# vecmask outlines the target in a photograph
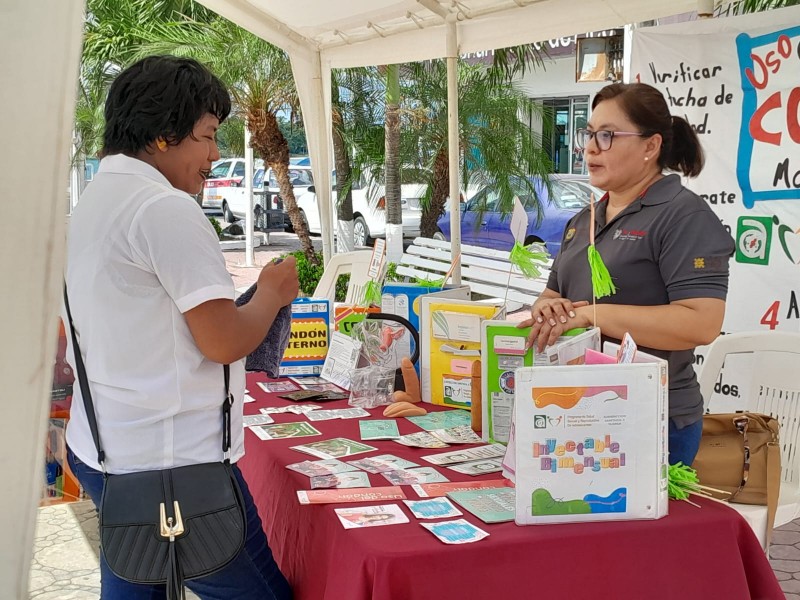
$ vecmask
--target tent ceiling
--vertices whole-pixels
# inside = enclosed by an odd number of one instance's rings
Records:
[[[446,55],[444,14],[457,13],[459,24],[459,47],[461,52],[472,52],[510,46],[580,33],[605,29],[695,10],[699,0],[353,0],[199,0],[206,6],[245,28],[290,52],[305,49],[320,52],[322,60],[333,67],[361,66],[439,58]]]

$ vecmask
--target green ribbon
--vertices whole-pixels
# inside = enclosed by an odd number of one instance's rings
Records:
[[[526,279],[532,279],[538,278],[541,274],[541,268],[547,263],[548,257],[548,252],[531,250],[534,246],[525,247],[517,241],[514,244],[510,252],[509,258],[509,262],[513,265],[517,266]]]
[[[690,467],[678,462],[677,464],[669,466],[668,473],[668,494],[671,499],[684,500],[688,498],[689,494],[698,490],[699,481],[696,471]]]
[[[381,292],[381,287],[379,283],[373,280],[369,280],[366,285],[364,291],[363,305],[368,307],[374,305],[380,306],[382,301]]]
[[[420,286],[428,288],[436,287],[440,287],[440,288],[444,286],[445,278],[435,279],[430,279],[416,278],[415,282]]]
[[[617,291],[614,285],[609,272],[603,261],[601,256],[593,244],[588,246],[588,260],[590,268],[593,290],[593,297],[600,298],[612,295]]]

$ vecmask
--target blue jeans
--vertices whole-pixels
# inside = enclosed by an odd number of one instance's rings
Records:
[[[698,451],[701,437],[703,420],[701,419],[696,422],[684,427],[680,429],[676,426],[673,420],[669,418],[668,437],[669,461],[671,465],[681,462],[687,466],[691,465]]]
[[[292,595],[288,582],[278,568],[268,544],[259,516],[248,487],[238,467],[233,464],[233,471],[240,486],[245,505],[247,524],[247,536],[245,545],[237,558],[223,569],[203,578],[187,581],[185,585],[203,600],[290,600]],[[112,572],[101,553],[100,563],[101,573],[101,600],[161,600],[166,598],[165,586],[136,584],[125,581]],[[103,473],[88,467],[68,449],[68,464],[97,507],[101,498],[103,486]]]

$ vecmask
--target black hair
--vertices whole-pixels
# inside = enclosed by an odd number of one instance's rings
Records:
[[[666,100],[660,91],[651,85],[640,83],[612,84],[601,89],[593,99],[592,110],[603,100],[616,99],[627,116],[640,130],[647,137],[657,134],[662,136],[662,145],[658,163],[661,168],[680,172],[689,177],[695,177],[701,173],[704,163],[704,155],[700,142],[696,133],[684,118],[671,115]]]
[[[121,72],[111,84],[105,106],[105,126],[102,155],[123,153],[134,156],[161,137],[169,144],[177,144],[192,134],[195,124],[208,112],[217,117],[221,124],[231,111],[230,96],[224,84],[204,66],[195,60],[170,56],[150,56],[131,65]]]

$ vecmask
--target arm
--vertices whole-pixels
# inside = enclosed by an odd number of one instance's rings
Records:
[[[531,318],[519,323],[518,328],[531,327],[531,332],[528,337],[526,347],[532,347],[539,339],[538,351],[542,351],[545,344],[552,344],[563,331],[579,326],[580,325],[568,324],[576,320],[578,308],[587,306],[589,302],[583,301],[572,302],[561,296],[560,293],[548,287],[540,295],[531,308]]]

